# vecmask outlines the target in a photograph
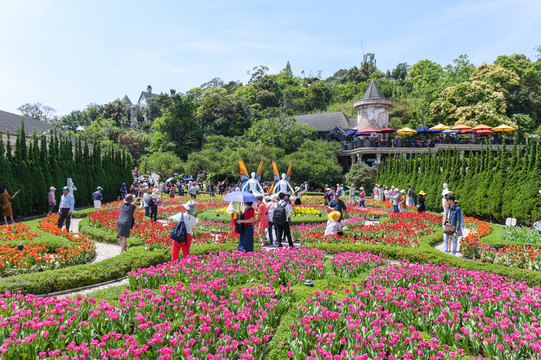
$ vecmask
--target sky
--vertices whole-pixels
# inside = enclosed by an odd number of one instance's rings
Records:
[[[320,73],[324,79],[338,70],[360,65],[363,53],[375,53],[378,68],[384,72],[403,62],[412,65],[421,60],[428,59],[445,66],[462,54],[468,55],[472,64],[491,63],[500,55],[522,53],[536,61],[538,54],[535,49],[541,42],[541,0],[406,1],[400,0],[376,1],[293,1],[226,0],[210,1],[160,0],[156,1],[122,0],[65,1],[53,0],[0,0],[0,110],[19,113],[17,109],[21,104],[38,102],[56,109],[56,115],[63,115],[92,103],[104,104],[127,95],[135,103],[150,84],[154,93],[167,93],[172,89],[183,93],[216,77],[246,83],[250,77],[246,72],[259,65],[266,65],[272,73],[278,73],[289,61],[295,75]]]

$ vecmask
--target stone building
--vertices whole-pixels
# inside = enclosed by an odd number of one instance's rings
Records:
[[[378,130],[388,126],[389,122],[388,115],[388,110],[392,105],[392,100],[386,99],[374,81],[372,81],[361,99],[357,101],[353,104],[357,111],[357,132],[369,127]]]

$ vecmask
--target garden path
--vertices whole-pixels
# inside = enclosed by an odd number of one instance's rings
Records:
[[[468,259],[460,252],[461,238],[459,238],[458,243],[456,256],[463,259]],[[443,252],[444,251],[443,242],[438,244],[434,247],[438,250]],[[471,231],[470,229],[466,228],[463,231],[463,237],[464,237],[468,236]]]
[[[115,244],[111,244],[94,241],[96,248],[96,255],[94,259],[91,263],[95,263],[120,255],[120,245]],[[79,224],[82,219],[77,218],[71,220],[70,231],[74,233],[78,234],[78,230]]]

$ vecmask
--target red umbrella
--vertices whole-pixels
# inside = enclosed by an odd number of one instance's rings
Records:
[[[393,129],[389,127],[384,127],[383,129],[376,131],[379,133],[393,133],[397,131],[398,130]]]
[[[493,131],[486,129],[482,130],[475,131],[476,134],[484,135],[493,134]]]
[[[461,133],[472,133],[475,131],[472,129],[464,129],[459,132]]]
[[[358,133],[373,133],[378,132],[378,130],[368,127],[362,130],[358,131]]]

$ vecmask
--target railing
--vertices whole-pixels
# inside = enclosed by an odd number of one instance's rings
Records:
[[[485,144],[487,138],[467,138],[465,139],[457,137],[448,137],[450,138],[432,139],[412,139],[408,141],[403,139],[399,140],[396,139],[392,140],[384,141],[368,138],[342,142],[342,150],[351,150],[359,148],[372,148],[376,147],[395,148],[424,148],[433,147],[437,144],[461,145],[474,144]],[[502,137],[496,136],[491,140],[491,144],[495,145],[498,144],[513,145],[514,141],[513,137]]]

